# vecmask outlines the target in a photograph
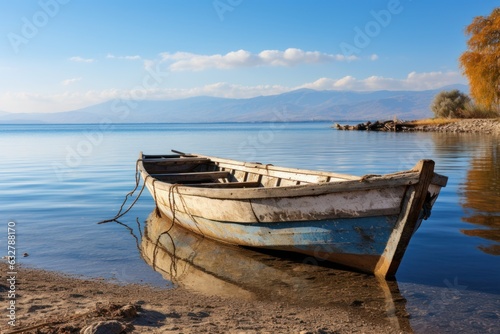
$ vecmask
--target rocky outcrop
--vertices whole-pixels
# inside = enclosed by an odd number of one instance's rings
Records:
[[[420,125],[414,121],[381,121],[361,123],[354,125],[345,125],[335,124],[333,127],[339,130],[351,130],[374,131],[397,132],[424,131],[422,132],[439,132],[462,133],[476,133],[500,135],[500,118],[494,119],[473,119],[451,120],[449,122],[437,123],[429,122],[428,124]]]
[[[335,124],[334,127],[339,130],[356,130],[379,131],[405,131],[404,122],[390,121],[377,121],[373,123],[369,121],[365,123],[361,123],[354,125],[345,125]]]

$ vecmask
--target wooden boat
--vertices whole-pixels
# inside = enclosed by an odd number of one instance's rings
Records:
[[[446,185],[447,177],[434,173],[434,161],[422,160],[411,170],[391,174],[356,176],[328,172],[278,167],[267,164],[244,162],[196,154],[188,154],[172,151],[177,154],[157,155],[139,155],[138,169],[159,210],[174,223],[203,236],[222,242],[237,245],[297,252],[309,255],[317,260],[328,260],[361,271],[384,277],[394,277],[411,237],[423,219],[427,219],[441,189]]]

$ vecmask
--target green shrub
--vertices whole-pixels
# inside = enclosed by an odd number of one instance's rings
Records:
[[[470,104],[471,99],[465,94],[456,89],[449,91],[443,91],[437,94],[434,99],[431,105],[431,109],[437,118],[461,118],[463,115],[467,104]]]

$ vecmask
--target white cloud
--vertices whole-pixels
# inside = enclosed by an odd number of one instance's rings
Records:
[[[346,57],[340,54],[332,54],[322,53],[318,51],[306,51],[294,48],[289,48],[283,51],[277,50],[264,50],[257,54],[244,50],[232,51],[226,54],[203,55],[184,52],[168,53],[161,53],[162,62],[171,62],[169,69],[172,71],[199,71],[209,69],[229,69],[246,67],[265,66],[295,66],[301,64],[312,64],[325,63],[337,61],[349,61],[359,59],[355,56]]]
[[[346,90],[363,91],[386,90],[421,90],[436,89],[448,85],[460,83],[466,83],[460,73],[456,72],[427,72],[423,73],[411,72],[403,79],[388,78],[380,76],[371,76],[364,79],[357,79],[351,76],[347,76],[339,79],[321,78],[311,83],[307,83],[301,86],[303,88],[308,88],[320,90]]]
[[[93,91],[81,92],[46,94],[23,92],[8,92],[0,95],[0,110],[4,110],[9,112],[38,113],[47,112],[47,113],[67,111],[78,109],[113,99],[122,97],[123,92],[118,90],[105,90],[103,91]]]
[[[88,58],[84,58],[79,56],[73,56],[75,57],[70,57],[69,60],[74,62],[78,62],[89,63],[95,62],[95,59]]]
[[[113,99],[128,99],[138,96],[145,99],[177,99],[203,95],[230,98],[249,98],[262,95],[274,95],[302,88],[308,88],[318,90],[344,90],[363,91],[386,90],[420,90],[437,89],[447,85],[467,82],[458,72],[430,72],[422,73],[412,72],[402,79],[390,78],[379,76],[372,76],[362,79],[357,79],[351,75],[339,79],[321,78],[312,82],[292,87],[280,85],[260,85],[248,86],[223,82],[219,82],[197,87],[185,88],[167,88],[157,87],[145,89],[140,86],[127,90],[111,89],[100,91],[93,91],[44,95],[23,92],[15,93],[5,93],[0,96],[0,110],[12,112],[52,112],[73,110]],[[81,78],[68,79],[68,84],[76,82]]]
[[[139,55],[127,56],[116,56],[112,54],[109,54],[105,57],[108,59],[113,59],[130,60],[141,60],[141,57]]]
[[[379,56],[377,54],[373,54],[370,56],[370,60],[375,61],[379,59]]]
[[[223,82],[216,83],[210,84],[204,86],[185,89],[174,89],[158,90],[158,96],[167,96],[170,98],[183,98],[197,96],[211,96],[229,98],[249,98],[259,96],[274,95],[290,91],[289,87],[278,85],[263,85],[249,86],[234,84]]]
[[[115,99],[133,99],[138,96],[142,99],[160,100],[177,99],[192,97],[201,95],[231,98],[248,98],[261,95],[273,95],[289,91],[290,88],[277,85],[269,85],[247,86],[226,83],[221,82],[198,87],[187,88],[183,89],[171,88],[155,88],[142,91],[139,86],[133,89],[127,90],[111,89],[100,91],[94,91],[53,94],[43,94],[24,92],[10,92],[0,95],[0,110],[16,113],[17,112],[21,113],[30,112],[39,113],[46,112],[50,113],[74,110]]]
[[[80,77],[76,78],[72,78],[64,80],[61,83],[62,85],[67,86],[82,80],[82,78]]]

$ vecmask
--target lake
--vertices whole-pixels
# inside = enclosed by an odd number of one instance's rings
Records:
[[[142,259],[138,249],[143,227],[155,204],[146,190],[130,212],[120,220],[124,225],[113,223],[97,225],[99,221],[113,217],[121,206],[125,194],[135,187],[135,164],[141,150],[148,154],[169,153],[170,149],[283,166],[330,171],[359,175],[388,173],[412,168],[420,158],[435,159],[437,172],[449,177],[447,187],[442,190],[429,219],[424,222],[412,239],[396,276],[398,295],[395,300],[404,300],[405,315],[399,317],[416,333],[494,332],[498,330],[500,311],[500,150],[498,137],[471,134],[413,133],[391,133],[339,131],[330,128],[331,124],[323,122],[289,123],[271,123],[156,124],[28,125],[0,125],[0,151],[2,162],[0,173],[0,215],[3,232],[0,236],[1,245],[7,245],[7,226],[15,224],[17,261],[24,265],[88,277],[100,277],[121,283],[143,283],[166,287],[173,286]],[[343,283],[337,282],[331,286],[320,285],[323,297],[330,289],[335,300],[335,286]],[[254,268],[247,275],[257,275]]]

